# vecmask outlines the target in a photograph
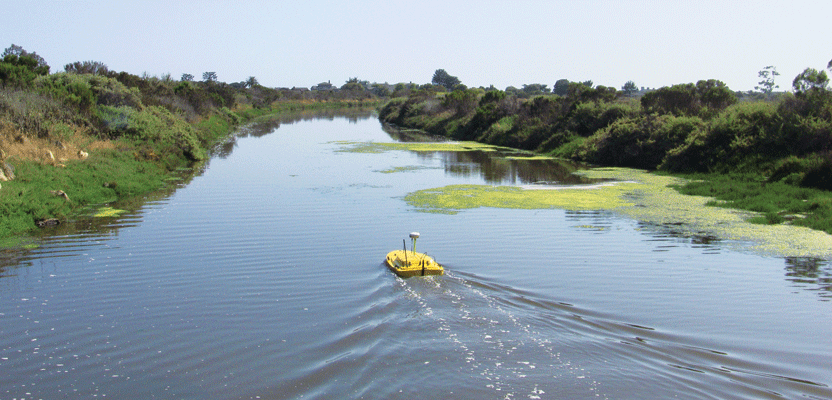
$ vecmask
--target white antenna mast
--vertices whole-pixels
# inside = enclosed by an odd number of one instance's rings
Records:
[[[412,252],[415,252],[415,247],[416,239],[419,238],[420,234],[417,232],[413,232],[409,235],[412,240]]]

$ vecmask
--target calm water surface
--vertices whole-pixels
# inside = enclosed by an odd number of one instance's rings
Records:
[[[832,296],[829,263],[824,260],[771,258],[737,251],[716,239],[675,236],[672,227],[651,226],[604,211],[473,209],[450,215],[416,212],[401,199],[411,191],[460,183],[515,185],[565,179],[559,162],[501,160],[482,153],[344,152],[340,142],[414,140],[382,126],[371,115],[298,120],[243,130],[237,139],[223,146],[204,169],[172,191],[149,197],[122,216],[93,222],[83,220],[47,234],[35,251],[2,253],[0,268],[0,399],[72,398],[269,399],[365,398],[370,399],[450,398],[471,399],[832,398]],[[390,273],[381,262],[413,230],[422,234],[417,247],[447,266],[445,276],[402,280]]]

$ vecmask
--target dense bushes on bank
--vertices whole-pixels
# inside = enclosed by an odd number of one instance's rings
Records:
[[[549,95],[522,99],[499,90],[467,89],[446,93],[424,89],[413,92],[407,97],[390,100],[380,111],[380,119],[399,125],[417,128],[456,139],[472,140],[538,151],[598,164],[624,166],[680,172],[725,172],[734,171],[757,172],[772,176],[782,166],[780,161],[794,156],[801,160],[832,159],[832,92],[826,88],[825,76],[810,75],[815,85],[806,85],[799,76],[795,81],[795,93],[782,96],[776,101],[738,102],[737,96],[720,81],[710,80],[662,88],[648,93],[637,100],[626,96],[612,88],[600,86],[592,88],[580,83],[571,83],[565,95]],[[816,169],[828,164],[806,161],[798,167],[791,163],[792,174],[817,175]],[[818,186],[822,183],[791,176],[791,181]]]
[[[434,92],[427,88],[411,92],[408,97],[392,99],[379,112],[383,121],[461,140],[471,140],[526,149],[600,165],[623,166],[690,174],[695,180],[679,189],[685,193],[711,196],[721,200],[714,205],[735,207],[762,213],[753,222],[778,223],[785,221],[832,233],[832,198],[828,191],[832,190],[832,95],[825,72],[809,68],[793,80],[793,93],[741,102],[722,82],[711,80],[662,88],[645,94],[638,100],[610,88],[571,83],[561,88],[562,95],[547,95],[525,98],[498,90],[462,89],[450,93]]]

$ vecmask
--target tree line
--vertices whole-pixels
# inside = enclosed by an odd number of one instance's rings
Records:
[[[798,185],[832,189],[832,173],[825,179],[819,171],[832,171],[832,96],[826,71],[808,68],[792,80],[792,93],[785,93],[775,101],[739,101],[738,95],[719,80],[707,80],[664,87],[650,91],[637,98],[630,97],[627,89],[633,90],[635,86],[631,81],[619,90],[586,82],[557,81],[552,94],[547,91],[546,85],[524,85],[523,91],[539,94],[535,96],[525,96],[513,91],[481,88],[469,89],[448,78],[443,70],[434,75],[435,85],[414,91],[408,97],[392,99],[381,109],[381,119],[399,125],[418,128],[460,140],[471,140],[537,151],[591,163],[683,172],[761,171],[773,179],[784,179]],[[777,75],[774,67],[767,67],[760,73],[762,89],[769,94],[777,87],[772,80]],[[448,92],[445,83],[455,82],[454,90]],[[832,60],[827,68],[832,70]]]

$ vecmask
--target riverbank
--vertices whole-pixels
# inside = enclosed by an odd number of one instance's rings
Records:
[[[773,225],[790,224],[832,233],[832,152],[832,92],[823,87],[799,90],[772,101],[740,102],[722,82],[712,80],[660,89],[637,99],[628,97],[611,88],[585,86],[574,82],[566,96],[546,95],[525,99],[497,90],[463,89],[448,93],[423,90],[411,93],[409,97],[389,100],[380,110],[380,119],[385,122],[459,140],[466,140],[533,151],[542,154],[600,165],[635,168],[686,177],[689,183],[675,186],[682,193],[717,198],[708,205],[741,209],[758,213],[750,222]]]
[[[212,150],[240,126],[260,120],[267,121],[283,114],[294,113],[304,110],[373,109],[379,104],[373,99],[359,100],[322,101],[298,100],[276,101],[267,106],[256,107],[243,103],[232,109],[224,107],[212,110],[189,120],[162,107],[150,106],[102,108],[98,112],[121,126],[116,128],[122,134],[105,133],[87,126],[71,125],[72,120],[40,121],[42,125],[51,124],[44,135],[32,135],[15,127],[13,118],[0,118],[0,147],[3,151],[0,161],[7,172],[3,176],[7,179],[0,183],[0,210],[4,216],[0,223],[0,247],[18,246],[25,241],[24,237],[44,228],[65,223],[80,216],[109,216],[116,212],[105,208],[110,204],[136,198],[176,184],[183,174],[197,168],[209,158]],[[15,97],[38,95],[24,91],[11,92],[6,89],[3,100],[7,104],[14,102]]]

